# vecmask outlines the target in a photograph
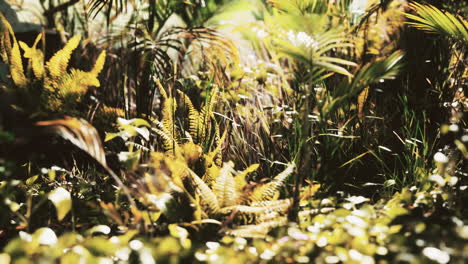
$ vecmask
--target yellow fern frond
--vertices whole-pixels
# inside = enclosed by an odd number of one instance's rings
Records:
[[[208,96],[205,104],[202,108],[199,115],[199,118],[197,126],[198,127],[197,136],[197,142],[203,145],[205,145],[207,142],[211,128],[211,121],[214,116],[213,115],[213,110],[215,101],[216,101],[218,89],[217,88],[213,88]]]
[[[216,144],[216,148],[207,154],[205,156],[205,162],[206,166],[210,166],[213,164],[220,166],[222,165],[222,157],[221,148],[223,143],[225,139],[227,134],[227,130],[225,130],[221,138],[217,140]],[[219,129],[218,129],[218,133],[219,133]],[[216,125],[216,128],[219,128],[217,127]]]
[[[59,93],[65,96],[70,93],[73,93],[81,96],[85,93],[89,87],[94,86],[99,87],[100,83],[98,79],[92,74],[76,69],[72,69],[70,73],[65,75],[61,77],[61,80],[59,84]]]
[[[199,113],[197,109],[194,106],[192,102],[188,96],[184,93],[182,91],[178,90],[179,95],[182,97],[183,103],[187,106],[188,110],[189,128],[189,132],[192,138],[197,137],[199,121]]]
[[[217,198],[219,205],[222,207],[234,205],[237,201],[239,197],[236,189],[235,182],[234,178],[232,174],[233,168],[233,162],[228,162],[221,168],[220,173],[215,182],[213,186],[213,191]]]
[[[97,77],[102,70],[104,66],[106,59],[106,52],[105,50],[101,52],[97,59],[93,68],[89,73]]]
[[[32,47],[28,47],[26,43],[20,41],[19,43],[24,52],[24,57],[29,59],[29,64],[33,71],[35,77],[39,79],[42,79],[44,74],[45,69],[44,68],[44,55],[41,50],[37,49],[37,45],[41,39],[42,37],[42,33],[40,33],[36,38],[36,39]]]
[[[259,166],[259,164],[253,164],[234,177],[236,183],[236,187],[239,191],[243,189],[247,184],[246,177],[248,174],[253,172],[257,170]]]
[[[221,168],[215,165],[214,165],[207,167],[207,168],[204,175],[203,174],[202,180],[210,187],[215,183],[216,179],[220,174],[220,172]]]
[[[164,126],[165,130],[167,130],[168,133],[174,140],[179,141],[180,139],[179,135],[177,132],[173,117],[175,113],[177,106],[176,100],[172,97],[168,97],[167,93],[162,85],[159,80],[156,80],[157,86],[160,93],[163,98],[162,109],[162,118],[161,122]]]
[[[164,100],[168,99],[168,96],[166,92],[159,79],[156,79],[155,81],[157,85],[158,89],[159,92]]]
[[[71,38],[65,46],[65,47],[56,53],[46,64],[49,74],[53,78],[59,78],[65,74],[66,74],[69,61],[71,57],[72,52],[77,48],[82,36],[78,35]]]
[[[14,37],[14,41],[12,49],[10,52],[10,71],[12,78],[14,82],[17,86],[22,87],[26,86],[28,82],[26,76],[25,78],[24,70],[23,68],[21,55],[18,43]]]
[[[272,200],[277,194],[280,188],[284,185],[285,181],[292,173],[295,166],[294,164],[289,164],[287,168],[273,179],[272,181],[266,184],[260,186],[255,189],[253,193],[251,198],[253,202],[257,202],[266,201]]]
[[[193,186],[195,187],[196,193],[200,196],[201,200],[202,201],[206,211],[212,213],[217,213],[220,209],[219,203],[218,202],[217,197],[215,194],[207,185],[201,178],[192,171],[190,171]]]
[[[22,87],[26,86],[28,82],[25,76],[23,67],[22,63],[22,59],[20,50],[19,45],[15,37],[14,32],[11,26],[4,16],[0,13],[0,22],[1,20],[3,34],[5,37],[2,44],[2,51],[3,57],[6,57],[10,68],[10,73],[12,79],[16,86]],[[11,45],[11,41],[13,41],[13,45]]]
[[[153,122],[157,125],[158,128],[152,128],[152,130],[162,138],[163,142],[163,147],[166,152],[172,151],[175,153],[179,153],[179,149],[178,151],[179,146],[177,140],[172,136],[171,132],[166,129],[165,125],[161,122],[157,120]]]

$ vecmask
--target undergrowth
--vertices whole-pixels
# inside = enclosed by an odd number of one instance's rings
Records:
[[[95,0],[87,2],[40,1],[44,31],[21,34],[15,16],[0,14],[0,251],[0,263],[405,263],[465,263],[468,258],[468,212],[464,206],[468,185],[466,109],[468,24],[466,18],[467,6],[461,1],[349,0],[189,1],[143,0],[133,1]],[[63,42],[54,48],[53,34],[58,34]],[[19,13],[29,10],[19,4]]]

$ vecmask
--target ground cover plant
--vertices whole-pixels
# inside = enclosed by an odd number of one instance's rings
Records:
[[[468,129],[466,124],[468,75],[468,38],[467,3],[454,0],[171,0],[6,0],[0,2],[0,263],[466,263],[468,259],[468,211],[464,205],[468,199]]]

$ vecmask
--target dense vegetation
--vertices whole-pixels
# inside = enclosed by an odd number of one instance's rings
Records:
[[[468,131],[466,122],[468,78],[468,7],[464,0],[232,0],[43,0],[1,1],[0,25],[0,213],[0,263],[434,263],[466,263],[468,259],[468,189]]]

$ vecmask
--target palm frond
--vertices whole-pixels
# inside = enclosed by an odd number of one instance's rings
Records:
[[[54,120],[50,121],[41,121],[36,124],[38,125],[50,129],[59,135],[87,153],[102,165],[106,165],[106,160],[104,150],[98,133],[94,127],[90,125],[86,120],[69,117],[65,117],[65,119]]]
[[[49,121],[41,121],[36,123],[37,126],[44,127],[46,130],[58,135],[69,141],[74,145],[87,153],[99,163],[111,176],[123,191],[127,197],[129,202],[132,206],[136,206],[130,194],[130,192],[120,179],[107,165],[105,154],[100,137],[96,129],[85,120],[66,116],[64,119],[53,120]]]
[[[268,2],[273,5],[273,7],[281,11],[294,14],[295,13],[305,14],[306,13],[311,13],[322,14],[327,12],[328,6],[328,0],[269,0]]]
[[[407,13],[406,17],[412,20],[414,22],[408,22],[409,25],[422,30],[433,33],[436,33],[447,36],[456,40],[461,41],[468,42],[468,21],[461,17],[458,17],[446,11],[445,12],[431,5],[427,4],[421,4],[414,2],[409,5],[414,11],[417,14],[415,15]]]
[[[372,63],[367,64],[359,70],[351,80],[343,80],[334,92],[333,99],[325,105],[322,109],[323,114],[326,115],[333,112],[337,109],[345,102],[350,98],[355,97],[371,84],[389,79],[395,78],[402,68],[403,66],[404,51],[398,50],[386,58]]]

